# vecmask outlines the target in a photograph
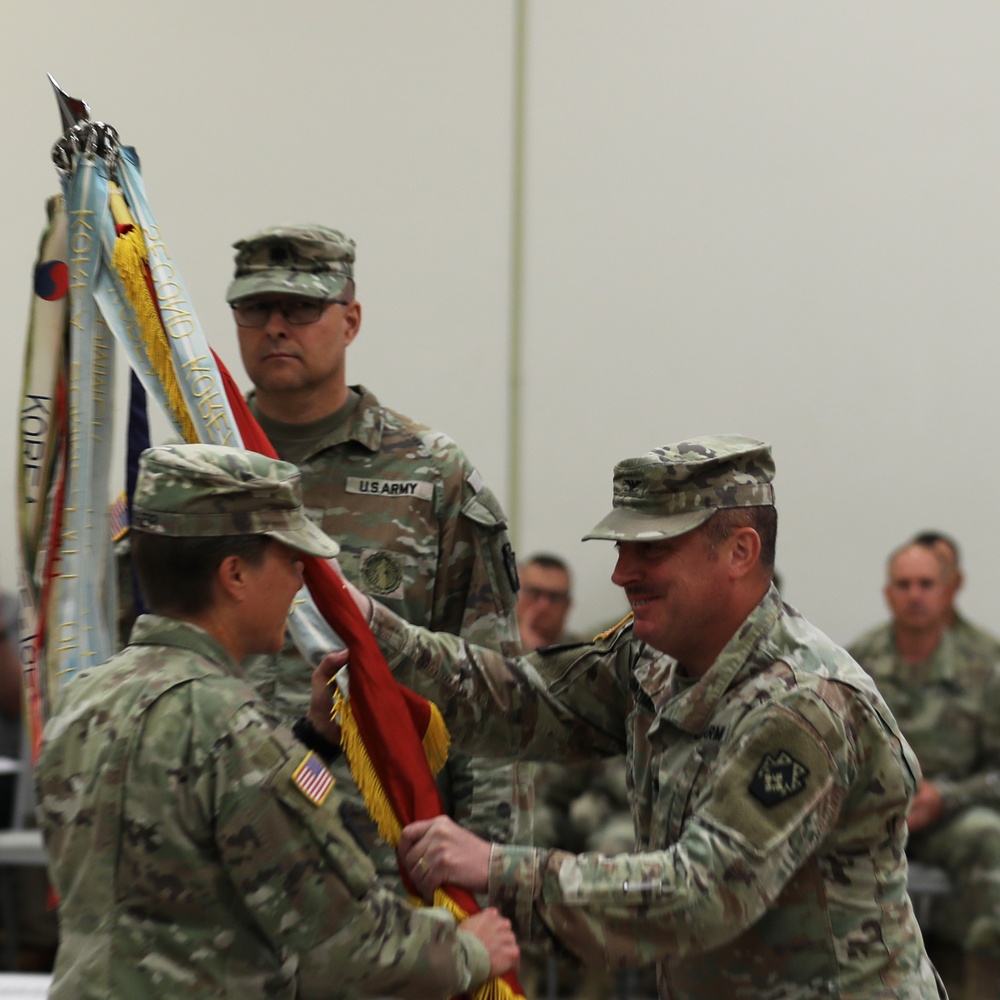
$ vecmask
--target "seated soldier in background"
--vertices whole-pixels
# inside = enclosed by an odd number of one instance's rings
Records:
[[[984,628],[970,621],[957,608],[957,596],[964,584],[964,574],[961,567],[960,551],[957,543],[952,537],[937,531],[924,531],[914,536],[913,542],[932,546],[934,550],[944,562],[946,567],[946,577],[949,593],[949,606],[946,613],[947,627],[952,630],[964,640],[979,646],[989,656],[1000,664],[1000,639]]]
[[[247,655],[281,650],[289,607],[302,582],[301,552],[332,558],[338,548],[304,513],[298,469],[253,453],[208,445],[175,445],[145,451],[134,499],[132,561],[151,614],[138,618],[125,651],[66,682],[45,732],[37,769],[40,817],[60,906],[60,938],[51,993],[55,1000],[203,997],[321,999],[350,993],[420,999],[458,994],[515,965],[518,951],[509,923],[492,910],[475,915],[458,927],[442,909],[416,910],[376,883],[374,865],[357,843],[324,760],[338,751],[328,688],[318,680],[301,733],[312,749],[298,742],[242,678],[240,664]]]
[[[535,553],[518,566],[520,588],[515,612],[521,637],[521,646],[524,651],[532,651],[541,647],[575,641],[577,637],[566,631],[566,623],[572,604],[572,578],[568,564],[560,557],[550,553]]]
[[[952,877],[957,892],[932,900],[931,932],[961,948],[964,956],[965,996],[971,1000],[1000,999],[1000,676],[996,660],[963,629],[952,627],[953,570],[934,541],[915,541],[903,545],[889,556],[884,594],[892,619],[858,639],[848,650],[874,679],[918,759],[923,775],[907,819],[910,837],[906,852],[911,858],[945,868]]]
[[[548,762],[535,765],[534,843],[538,846],[573,851],[594,850],[609,854],[625,853],[633,848],[635,840],[625,780],[625,757],[621,755],[613,758],[569,764]],[[532,553],[518,568],[520,588],[516,612],[524,651],[581,641],[565,627],[573,602],[571,569],[565,560],[551,552]],[[583,966],[565,949],[536,948],[529,945],[523,948],[520,978],[528,994],[541,994],[541,982],[555,974],[560,995],[572,995],[579,1000],[608,997],[614,992],[613,978],[603,969]]]

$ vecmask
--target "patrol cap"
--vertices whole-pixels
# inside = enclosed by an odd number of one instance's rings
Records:
[[[273,292],[293,294],[326,301],[341,294],[348,279],[353,278],[353,263],[355,259],[355,242],[337,230],[314,224],[270,227],[233,244],[236,250],[234,278],[225,295],[230,303],[246,296]]]
[[[682,535],[704,523],[719,509],[774,505],[773,483],[774,467],[769,445],[745,436],[729,434],[701,437],[661,447],[635,458],[625,459],[615,466],[613,481],[613,509],[583,540],[600,539],[620,541],[653,541]]]
[[[133,503],[132,526],[137,530],[169,536],[184,537],[264,534],[300,551],[327,559],[337,555],[340,546],[307,518],[302,503],[300,470],[294,465],[240,449],[202,443],[156,446],[142,452]]]

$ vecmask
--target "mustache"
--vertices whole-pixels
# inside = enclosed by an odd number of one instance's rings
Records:
[[[655,596],[656,592],[650,588],[639,586],[628,586],[624,588],[626,596],[630,600],[634,597],[646,597]]]

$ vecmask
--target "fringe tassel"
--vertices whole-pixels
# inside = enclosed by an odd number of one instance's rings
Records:
[[[523,996],[515,992],[507,981],[499,977],[494,977],[482,984],[473,994],[473,1000],[524,1000]],[[459,924],[469,916],[445,891],[438,889],[434,893],[433,905],[448,910],[455,918]]]
[[[341,730],[341,743],[350,771],[361,792],[367,808],[382,838],[394,847],[398,844],[402,832],[402,828],[393,810],[365,747],[351,709],[350,702],[337,690],[334,696],[332,718],[339,723]]]
[[[339,723],[341,730],[341,744],[351,773],[361,792],[368,810],[382,838],[395,848],[402,834],[402,828],[390,804],[362,740],[348,700],[337,689],[334,694],[332,718]],[[437,707],[431,704],[430,718],[422,743],[432,771],[437,774],[446,762],[450,741],[447,728]],[[504,979],[497,977],[487,981],[473,993],[473,1000],[524,1000]],[[470,915],[440,888],[434,892],[433,905],[448,910],[460,924]],[[421,898],[410,896],[410,904],[418,907],[426,905]]]
[[[473,1000],[524,1000],[523,995],[515,992],[505,979],[498,977],[493,977],[482,984],[473,994]]]
[[[447,761],[450,747],[450,735],[439,709],[435,704],[429,702],[430,714],[427,727],[422,740],[423,749],[432,773],[436,776],[444,766]]]
[[[112,189],[110,201],[115,222],[123,229],[114,243],[113,265],[121,279],[140,326],[143,340],[150,362],[165,390],[167,401],[187,443],[197,443],[198,435],[183,398],[175,372],[167,339],[158,310],[151,296],[147,282],[148,256],[142,234],[132,220],[121,193]]]

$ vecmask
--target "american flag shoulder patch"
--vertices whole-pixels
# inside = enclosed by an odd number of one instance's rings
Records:
[[[316,754],[310,751],[294,771],[292,777],[293,784],[312,802],[318,806],[322,805],[334,783],[334,779],[321,760]]]

